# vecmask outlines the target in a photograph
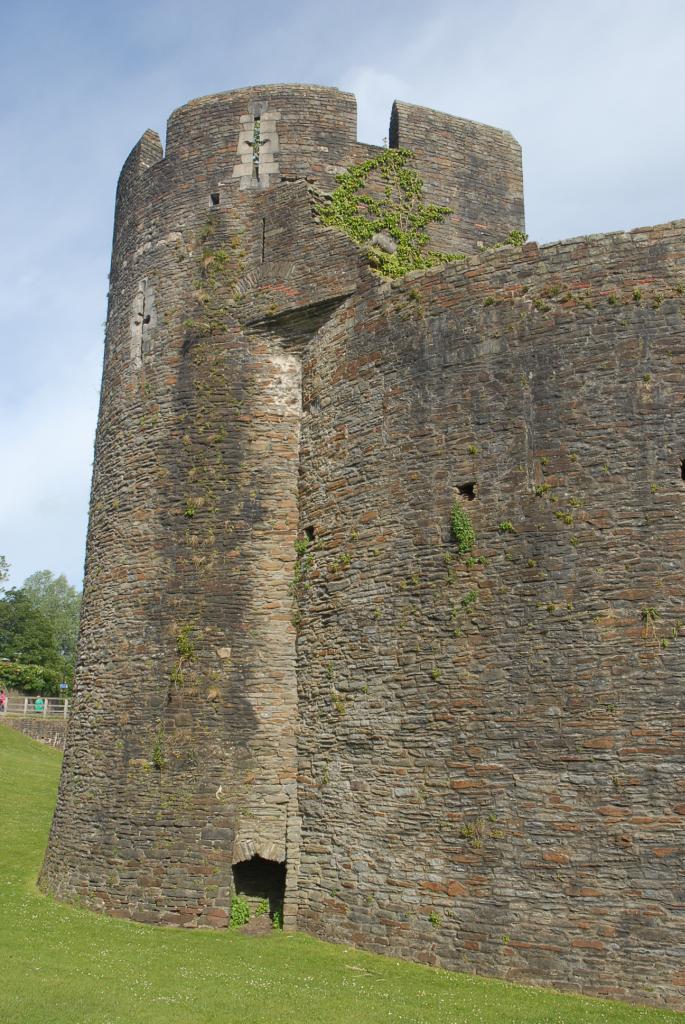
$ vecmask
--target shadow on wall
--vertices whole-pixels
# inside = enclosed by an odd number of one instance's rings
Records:
[[[246,898],[253,911],[264,900],[268,901],[270,918],[274,920],[274,913],[282,916],[285,890],[286,868],[285,863],[266,859],[256,855],[249,859],[233,865],[234,892]]]

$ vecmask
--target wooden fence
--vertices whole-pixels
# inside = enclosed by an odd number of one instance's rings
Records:
[[[7,704],[4,715],[14,718],[22,717],[27,718],[36,718],[40,717],[54,719],[58,717],[68,718],[69,699],[52,697],[42,698],[43,703],[41,708],[39,698],[10,695]]]

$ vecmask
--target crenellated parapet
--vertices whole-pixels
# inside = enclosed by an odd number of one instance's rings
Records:
[[[204,97],[180,107],[169,118],[163,165],[154,170],[160,200],[170,177],[189,190],[204,184],[206,205],[226,203],[236,189],[251,191],[270,189],[281,182],[302,179],[332,192],[339,172],[378,153],[381,148],[356,141],[356,101],[353,95],[335,89],[296,85],[275,85],[243,89]],[[474,252],[479,244],[490,245],[504,241],[511,230],[524,230],[523,194],[520,147],[510,133],[414,105],[395,102],[390,117],[389,146],[410,149],[414,154],[413,165],[425,182],[426,200],[452,209],[444,224],[434,228],[434,245],[441,250]],[[163,158],[156,134],[147,131],[124,165],[117,194],[125,199],[139,176]]]

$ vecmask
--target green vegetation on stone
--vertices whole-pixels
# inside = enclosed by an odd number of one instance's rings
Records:
[[[368,258],[372,269],[385,277],[398,278],[411,271],[423,269],[465,258],[464,254],[453,254],[434,252],[428,249],[429,237],[425,229],[432,223],[441,222],[451,212],[450,208],[423,202],[423,180],[409,164],[414,154],[408,149],[385,149],[378,156],[351,167],[337,177],[338,186],[328,201],[319,203],[317,211],[322,223],[340,229],[357,244],[367,246]],[[376,236],[385,236],[391,241],[392,253],[379,244]],[[375,179],[378,187],[374,189],[367,186]]]
[[[516,229],[512,229],[509,233],[504,241],[494,243],[494,245],[484,246],[485,251],[491,251],[499,249],[505,246],[514,246],[519,248],[525,244],[528,239],[528,235],[520,230]]]
[[[281,1024],[419,1024],[631,1024],[676,1024],[683,1021],[680,1014],[586,998],[439,970],[323,943],[303,935],[274,930],[266,937],[248,937],[236,931],[190,931],[135,924],[64,904],[38,892],[35,886],[55,802],[61,755],[0,724],[0,776],[3,780],[0,928],[0,1021],[4,1024],[212,1024],[277,1022]]]
[[[247,899],[239,894],[234,894],[231,900],[230,919],[231,927],[236,928],[246,924],[250,918],[250,908]]]
[[[475,533],[469,517],[458,501],[455,501],[451,510],[451,530],[453,538],[456,542],[458,551],[463,554],[471,551],[475,543]]]
[[[195,657],[196,650],[192,635],[193,626],[189,625],[185,625],[180,628],[176,638],[176,651],[177,659],[171,672],[171,679],[177,685],[183,685],[185,678],[185,671]]]
[[[183,320],[182,326],[185,331],[199,338],[205,338],[224,333],[228,328],[230,307],[236,298],[235,285],[243,270],[243,254],[240,237],[234,235],[227,245],[213,242],[217,227],[216,219],[210,216],[200,230],[197,241],[201,248],[197,260],[198,275],[194,283],[195,289],[194,295],[197,305],[197,317]]]

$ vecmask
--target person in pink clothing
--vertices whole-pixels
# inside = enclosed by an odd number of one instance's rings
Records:
[[[7,708],[8,699],[7,694],[4,688],[0,690],[0,713],[4,713]]]

